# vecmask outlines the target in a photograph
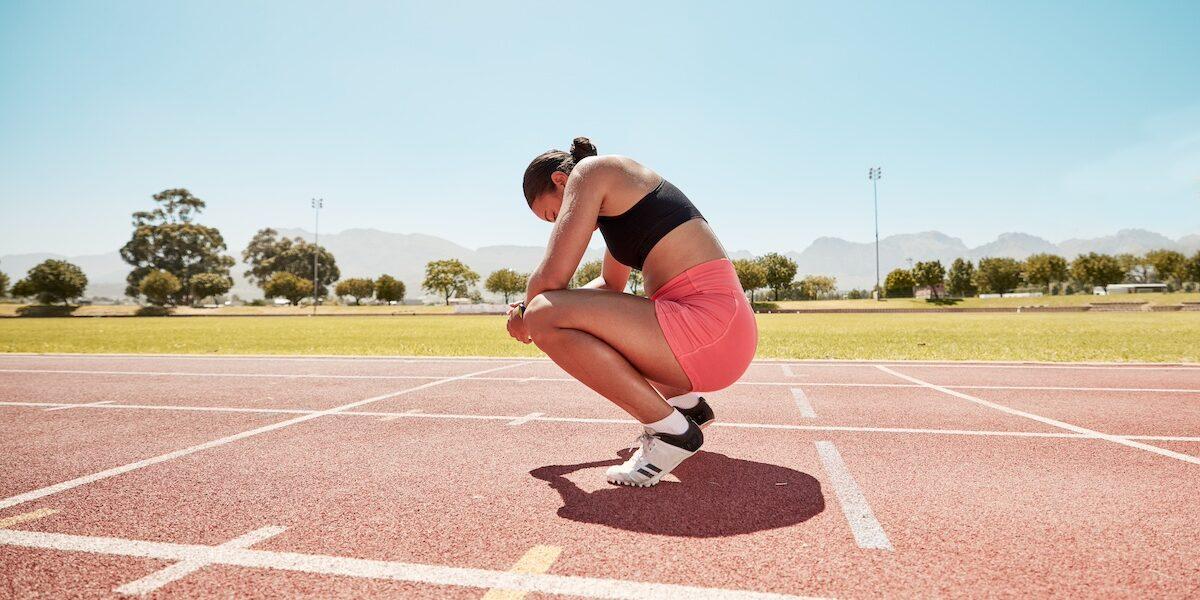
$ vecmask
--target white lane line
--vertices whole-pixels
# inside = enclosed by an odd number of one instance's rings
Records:
[[[58,513],[59,509],[49,509],[45,508],[4,518],[0,518],[0,529],[5,529],[14,525],[39,519]]]
[[[900,378],[911,382],[920,384],[928,388],[966,400],[1009,414],[1026,418],[1059,428],[1142,450],[1194,464],[1200,464],[1200,457],[1192,456],[1150,445],[1111,434],[1107,434],[1054,419],[1015,409],[979,398],[900,373],[881,364],[878,369]]]
[[[556,546],[537,545],[525,553],[508,571],[516,573],[546,573],[561,554],[563,549]],[[528,594],[523,591],[519,591],[496,589],[491,589],[483,596],[481,600],[523,600]]]
[[[400,413],[390,414],[379,419],[381,421],[390,421],[413,415],[421,414],[423,411],[419,409],[411,409]],[[352,414],[347,412],[342,414]]]
[[[39,374],[76,374],[80,375],[209,377],[214,378],[311,379],[386,380],[423,380],[440,379],[443,377],[428,375],[353,375],[319,374],[255,373],[192,372],[180,371],[69,370],[59,369],[0,369],[0,373]],[[1062,391],[1137,393],[1171,393],[1200,394],[1200,388],[1095,387],[996,385],[962,385],[952,384],[944,387],[955,389]],[[921,385],[905,383],[853,382],[804,382],[806,386],[861,388],[921,388]],[[561,382],[580,383],[572,377],[489,377],[481,376],[468,378],[472,381],[501,381],[521,383],[540,382]],[[732,384],[736,386],[795,386],[796,382],[752,381],[740,381]]]
[[[536,420],[540,417],[544,416],[544,413],[538,412],[532,412],[521,417],[511,420],[506,424],[510,426],[519,426],[530,422]]]
[[[893,550],[889,540],[881,525],[875,517],[864,495],[850,473],[834,444],[828,441],[815,441],[817,450],[858,546],[865,549]]]
[[[792,388],[791,391],[796,405],[802,417],[809,418],[816,418],[817,416],[804,392],[801,388]]]
[[[184,544],[13,530],[0,530],[0,544],[12,546],[164,560],[203,562],[210,565],[224,565],[351,577],[424,583],[438,585],[489,589],[493,588],[555,595],[637,600],[645,598],[689,600],[797,600],[797,596],[726,589],[637,582],[628,580],[514,572],[387,561],[336,556],[188,544]]]
[[[427,383],[414,387],[373,397],[336,407],[302,415],[291,419],[260,427],[132,463],[127,464],[13,496],[0,500],[0,509],[3,509],[121,474],[233,442],[253,436],[301,423],[320,417],[339,413],[371,403],[400,396],[436,386],[460,380],[475,374],[485,373],[518,366],[519,363],[506,365],[472,373],[447,378]]]
[[[1063,432],[1044,432],[913,428],[752,423],[719,421],[712,424],[713,427],[722,427],[756,429],[779,429],[813,431],[862,432],[909,434],[959,435],[994,437],[1031,437],[1093,439],[1091,435]],[[89,408],[132,410],[159,410],[189,412],[225,412],[271,414],[312,414],[320,411],[308,409],[223,407],[164,405],[108,404]],[[391,420],[410,417],[415,418],[509,421],[522,418],[514,415],[489,415],[475,414],[429,413],[419,410],[401,412],[342,411],[331,416],[348,417],[369,417]],[[532,420],[542,422],[613,424],[633,424],[638,422],[631,419],[569,417],[555,417],[543,416]],[[1136,435],[1118,434],[1117,437],[1150,441],[1169,441],[1200,442],[1200,436]],[[0,407],[31,407],[76,406],[80,405],[44,402],[0,402]]]
[[[780,363],[780,366],[785,376],[790,378],[796,376],[792,368],[792,365],[788,363]]]
[[[200,354],[132,354],[90,353],[55,353],[51,354],[29,353],[0,353],[0,359],[73,359],[122,360],[132,359],[145,360],[159,360],[163,359],[187,361],[192,360],[224,361],[295,362],[378,362],[419,364],[428,363],[441,363],[454,364],[478,362],[549,362],[549,357],[443,356],[380,356],[358,355],[222,355]]]
[[[115,592],[127,595],[143,595],[148,594],[170,583],[183,578],[214,563],[200,559],[191,559],[182,561],[150,574],[142,578],[115,588]],[[247,548],[281,533],[287,529],[281,526],[268,526],[250,532],[217,546],[218,549],[231,548]]]
[[[52,408],[48,408],[43,412],[59,411],[77,408],[93,407],[111,404],[116,401],[109,400],[104,401],[81,404],[68,404]]]

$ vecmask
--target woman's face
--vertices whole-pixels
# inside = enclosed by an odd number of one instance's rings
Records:
[[[531,205],[531,209],[536,216],[545,221],[552,223],[556,220],[564,198],[565,187],[568,177],[565,173],[555,171],[551,177],[554,186],[536,198]]]

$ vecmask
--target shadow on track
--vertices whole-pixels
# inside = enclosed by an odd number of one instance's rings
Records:
[[[622,459],[540,467],[529,472],[533,477],[545,481],[562,496],[563,506],[556,511],[560,517],[584,523],[592,523],[626,530],[663,535],[687,537],[723,537],[789,526],[805,521],[824,510],[825,504],[819,481],[805,473],[775,465],[733,458],[721,454],[701,451],[679,466],[674,473],[681,483],[665,481],[651,488],[634,488],[614,485],[594,492],[586,492],[566,478],[567,474],[586,469],[598,469],[622,463]]]

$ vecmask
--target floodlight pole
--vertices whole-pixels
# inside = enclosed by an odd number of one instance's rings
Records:
[[[319,287],[319,211],[323,206],[324,202],[323,198],[319,199],[315,198],[311,200],[311,205],[314,210],[315,221],[314,230],[314,274],[313,283],[314,287],[313,296],[313,306],[312,313],[315,317],[318,299]]]
[[[869,168],[869,179],[872,181],[874,204],[875,226],[876,284],[874,292],[877,300],[882,299],[882,290],[880,284],[880,261],[879,238],[878,211],[877,186],[877,182],[881,177],[881,167]]]

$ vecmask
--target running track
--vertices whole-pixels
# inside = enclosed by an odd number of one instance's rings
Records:
[[[676,478],[649,490],[608,486],[602,472],[640,431],[626,416],[544,359],[66,356],[9,354],[0,362],[0,597],[220,597],[687,598],[1014,596],[1197,597],[1200,586],[1200,366],[786,362],[756,362],[737,386],[709,396],[720,421],[707,430],[705,450],[679,468]]]

